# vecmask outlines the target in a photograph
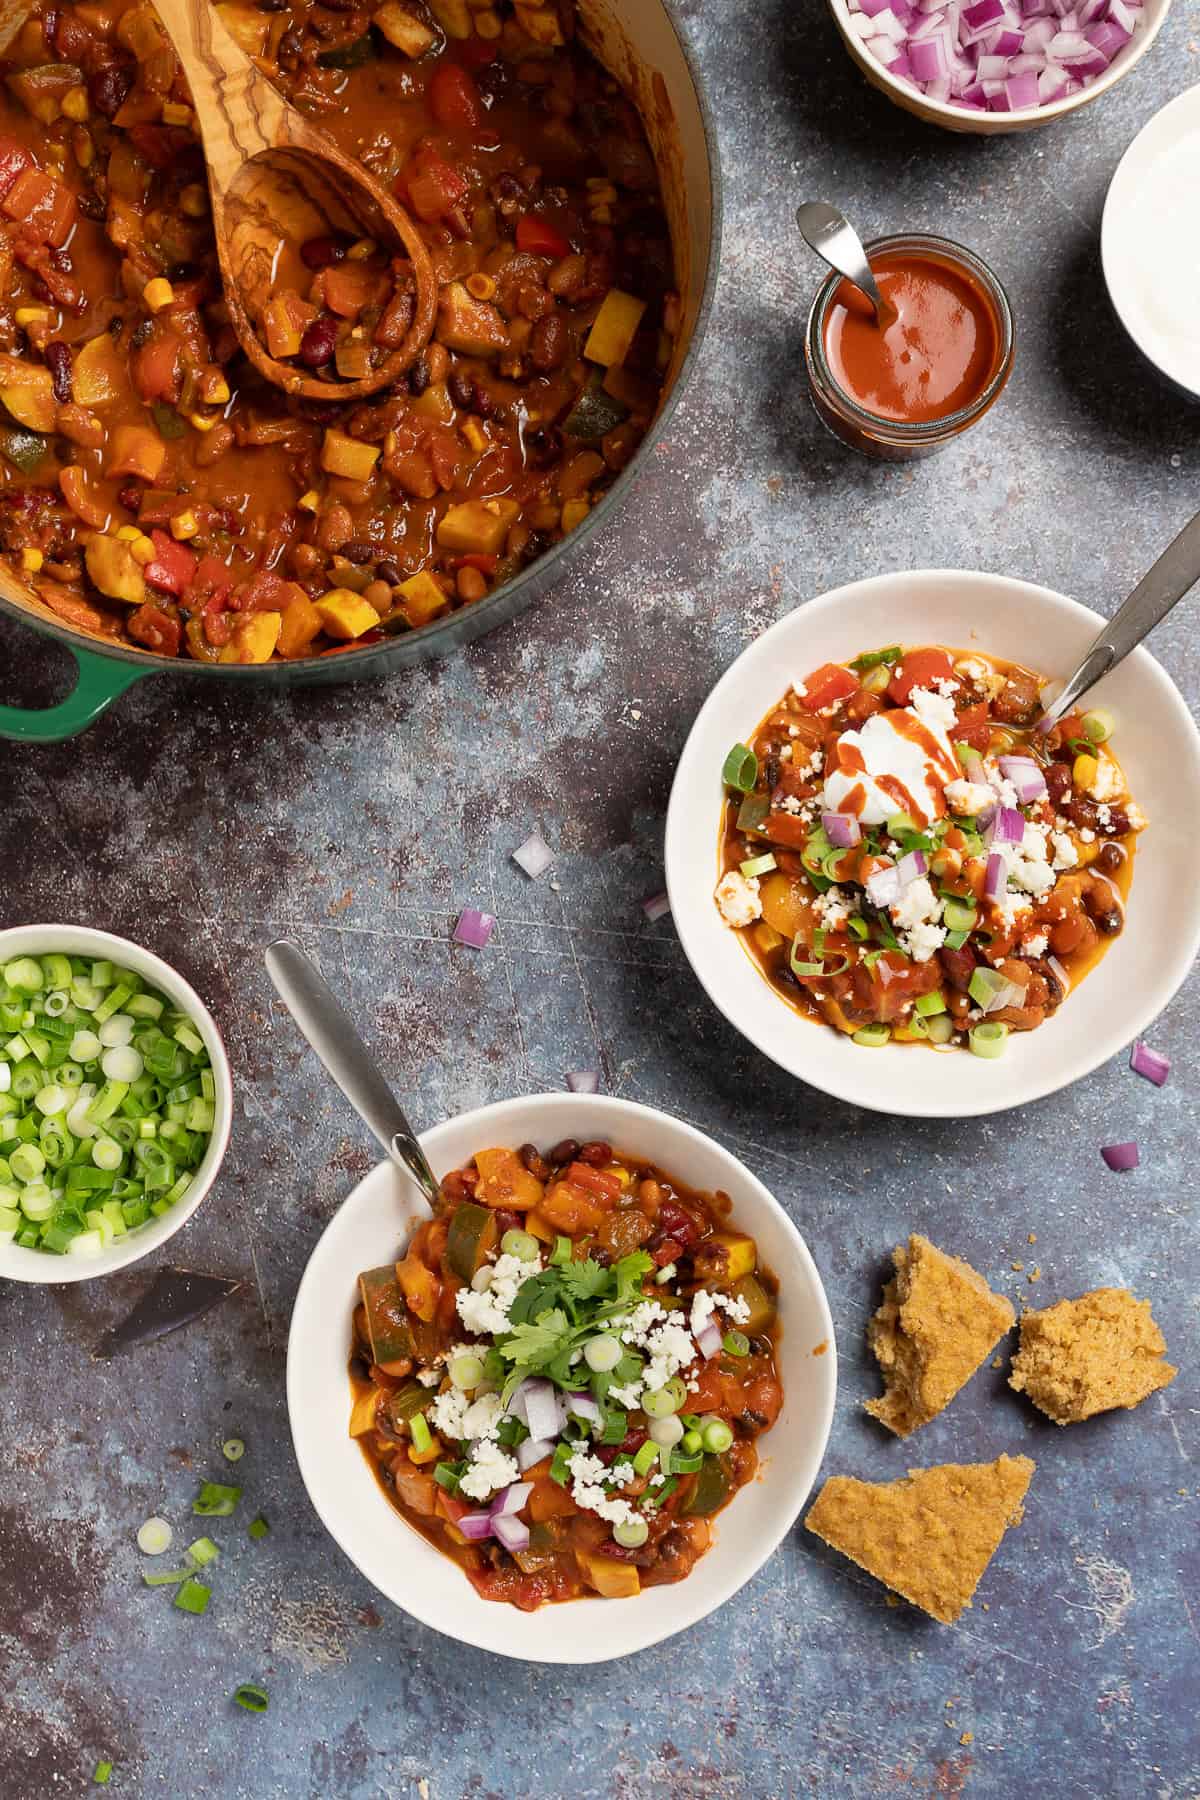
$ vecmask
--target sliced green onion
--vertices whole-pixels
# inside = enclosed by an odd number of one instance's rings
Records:
[[[966,929],[948,930],[944,942],[946,947],[952,949],[960,949],[966,944],[969,934]]]
[[[789,965],[793,974],[799,978],[832,977],[845,971],[849,966],[849,958],[843,954],[835,964],[827,968],[824,961],[815,961],[803,958],[798,953],[804,949],[798,933],[792,944],[789,954]]]
[[[747,860],[740,864],[740,872],[747,880],[769,872],[777,867],[775,856],[771,853],[764,854]]]
[[[648,1522],[641,1518],[633,1518],[616,1524],[613,1528],[613,1539],[623,1547],[637,1549],[645,1543],[649,1534]]]
[[[572,1261],[573,1257],[573,1246],[571,1238],[560,1235],[556,1237],[554,1247],[548,1259],[550,1264],[554,1266],[562,1266]]]
[[[251,1684],[241,1684],[235,1691],[233,1697],[235,1702],[246,1710],[257,1713],[265,1712],[268,1708],[269,1698],[266,1690]]]
[[[893,666],[903,655],[901,646],[895,645],[882,650],[865,653],[850,663],[849,667],[857,673],[865,673],[882,665]]]
[[[113,1769],[112,1761],[102,1760],[95,1765],[93,1773],[93,1783],[99,1785],[105,1785],[109,1782]]]
[[[151,1516],[138,1528],[137,1541],[139,1547],[145,1554],[154,1556],[162,1554],[169,1548],[173,1540],[173,1529],[168,1521],[159,1516]]]
[[[245,1442],[237,1437],[230,1437],[223,1442],[221,1447],[223,1455],[228,1462],[235,1463],[241,1459],[245,1452]]]
[[[602,1334],[587,1341],[583,1347],[583,1358],[588,1367],[595,1372],[611,1372],[622,1357],[622,1345],[617,1337],[607,1334]]]
[[[460,1465],[444,1462],[438,1462],[435,1466],[433,1473],[435,1481],[448,1492],[453,1494],[457,1492],[461,1478],[460,1473]]]
[[[270,1527],[266,1519],[261,1514],[251,1521],[248,1527],[248,1535],[251,1539],[260,1540],[268,1535]]]
[[[918,997],[914,1003],[915,1012],[919,1015],[926,1017],[931,1017],[946,1011],[946,1003],[943,996],[940,992],[935,991]]]
[[[170,1571],[152,1574],[143,1571],[142,1576],[143,1584],[149,1587],[176,1585],[190,1576],[192,1572],[190,1566]]]
[[[195,1567],[200,1568],[216,1560],[219,1555],[219,1549],[212,1539],[203,1535],[187,1547],[187,1554]]]
[[[943,1013],[930,1019],[927,1024],[927,1037],[932,1043],[940,1045],[948,1043],[955,1034],[955,1023],[948,1013]]]
[[[484,1365],[482,1359],[475,1354],[463,1353],[452,1360],[449,1366],[450,1381],[454,1387],[464,1392],[474,1390],[484,1379]]]
[[[32,957],[17,958],[5,965],[3,973],[5,981],[8,987],[20,993],[33,994],[41,991],[45,984],[42,966]]]
[[[969,997],[979,1006],[986,1010],[1010,984],[1005,976],[993,969],[981,966],[973,970],[968,986]]]
[[[1081,723],[1086,736],[1094,745],[1106,742],[1115,729],[1116,721],[1114,716],[1107,708],[1097,708],[1084,714]]]
[[[890,1027],[880,1023],[875,1023],[860,1028],[852,1034],[852,1041],[862,1047],[874,1048],[884,1046],[889,1042],[891,1034]]]
[[[747,1356],[750,1351],[750,1339],[742,1332],[735,1329],[725,1333],[722,1341],[723,1349],[726,1354],[739,1358]]]
[[[432,1445],[432,1436],[427,1422],[423,1413],[418,1412],[411,1416],[409,1423],[413,1447],[419,1453],[427,1453]]]
[[[666,1416],[652,1417],[648,1429],[648,1437],[661,1448],[668,1449],[679,1443],[684,1434],[684,1427],[677,1413],[673,1413]]]
[[[501,1251],[524,1262],[534,1262],[540,1258],[540,1246],[538,1240],[530,1233],[522,1229],[513,1228],[505,1232],[500,1241]]]
[[[238,1486],[209,1482],[204,1482],[193,1504],[192,1510],[194,1514],[209,1516],[228,1516],[232,1514],[241,1496],[242,1489]]]
[[[700,1432],[694,1428],[687,1429],[681,1442],[681,1447],[687,1454],[694,1454],[703,1449],[703,1442]]]
[[[903,833],[921,833],[918,821],[909,814],[902,812],[888,818],[886,822],[886,833],[894,839]]]
[[[702,1425],[700,1434],[705,1451],[714,1454],[722,1454],[731,1447],[733,1440],[732,1428],[724,1419],[712,1418],[705,1421]]]
[[[998,1021],[983,1021],[972,1028],[969,1034],[969,1049],[977,1056],[987,1059],[993,1059],[1003,1055],[1009,1028],[1005,1023]]]
[[[867,939],[870,934],[870,926],[864,918],[857,914],[851,916],[848,921],[848,928],[852,936],[860,941]]]
[[[725,785],[740,793],[747,794],[754,789],[758,772],[758,760],[755,752],[740,742],[734,745],[726,756],[722,770],[722,779]]]
[[[210,1588],[189,1575],[180,1587],[174,1598],[173,1604],[178,1608],[192,1614],[199,1615],[206,1611],[211,1595]]]
[[[635,1475],[642,1476],[647,1474],[658,1460],[659,1456],[659,1447],[653,1440],[648,1438],[639,1448],[633,1457],[633,1464]]]
[[[642,1410],[652,1419],[665,1418],[677,1412],[682,1404],[668,1386],[645,1393],[642,1397],[641,1402]]]
[[[962,930],[968,932],[974,927],[977,921],[977,907],[971,902],[953,896],[945,901],[943,912],[943,923],[950,929],[955,931]]]

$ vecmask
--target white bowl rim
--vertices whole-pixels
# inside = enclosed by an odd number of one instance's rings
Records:
[[[445,1611],[433,1612],[396,1596],[347,1545],[336,1512],[341,1489],[325,1475],[321,1455],[325,1440],[315,1426],[297,1346],[303,1335],[295,1327],[311,1309],[329,1309],[328,1291],[322,1288],[323,1254],[340,1221],[362,1202],[363,1191],[389,1164],[379,1164],[355,1185],[329,1220],[308,1259],[293,1305],[287,1355],[286,1392],[294,1452],[310,1501],[327,1531],[354,1566],[391,1602],[424,1625],[461,1642],[515,1660],[574,1665],[609,1662],[647,1649],[706,1619],[754,1577],[794,1527],[815,1481],[827,1448],[836,1401],[838,1363],[834,1325],[821,1276],[799,1228],[765,1184],[725,1146],[685,1120],[619,1096],[547,1092],[492,1102],[440,1122],[417,1136],[436,1171],[441,1140],[458,1131],[481,1132],[504,1142],[507,1119],[532,1107],[545,1108],[548,1121],[611,1117],[613,1110],[651,1132],[665,1124],[716,1157],[775,1218],[810,1289],[818,1341],[826,1346],[819,1359],[820,1407],[806,1417],[808,1449],[794,1502],[782,1508],[778,1528],[760,1536],[745,1562],[705,1604],[689,1603],[690,1578],[657,1592],[680,1597],[678,1615],[660,1629],[637,1630],[644,1597],[602,1603],[608,1619],[623,1611],[632,1628],[619,1648],[597,1649],[573,1642],[570,1627],[593,1609],[570,1602],[547,1606],[530,1615],[496,1602],[480,1601],[488,1629],[475,1629],[453,1610],[454,1585],[467,1579],[450,1559],[432,1551],[445,1564],[448,1580]],[[562,1646],[527,1646],[520,1642],[520,1621],[548,1616],[563,1621]],[[766,1435],[762,1464],[770,1465],[770,1434]],[[736,1517],[737,1497],[721,1518]],[[706,1554],[704,1561],[721,1553],[719,1541]],[[774,1268],[783,1286],[788,1272]],[[397,1523],[407,1532],[414,1530],[400,1518]],[[610,1123],[605,1136],[618,1139]]]
[[[1078,92],[1042,106],[1012,112],[977,114],[972,110],[929,98],[920,91],[903,85],[880,64],[876,63],[864,46],[855,45],[868,60],[889,94],[896,96],[906,109],[915,101],[939,119],[953,121],[960,130],[972,135],[999,135],[1007,129],[1003,122],[993,125],[962,123],[977,119],[1003,121],[1011,119],[1022,123],[1047,122],[1063,116],[1096,99],[1109,90],[1137,65],[1156,39],[1172,6],[1173,0],[1162,0],[1154,18],[1145,20],[1141,34],[1120,50],[1104,74]],[[847,0],[827,0],[847,46],[853,40],[848,21],[850,16]],[[1143,10],[1148,13],[1155,0],[1148,0]]]
[[[1130,294],[1122,273],[1126,261],[1119,255],[1115,241],[1118,209],[1138,205],[1140,182],[1144,182],[1146,171],[1139,165],[1153,141],[1173,124],[1176,115],[1191,116],[1192,129],[1200,133],[1200,82],[1167,101],[1138,131],[1122,155],[1107,189],[1102,216],[1100,238],[1101,265],[1110,301],[1126,333],[1141,354],[1169,383],[1185,394],[1200,400],[1200,385],[1184,379],[1178,370],[1166,366],[1150,349],[1129,316]]]
[[[838,1070],[852,1066],[843,1058],[787,1056],[786,1047],[752,1026],[739,1005],[741,983],[734,984],[729,997],[710,977],[707,952],[698,932],[699,909],[712,907],[711,891],[699,896],[680,871],[686,859],[689,808],[711,772],[699,766],[699,743],[726,696],[737,689],[747,660],[764,656],[766,645],[786,639],[806,621],[817,621],[884,594],[895,584],[952,583],[961,588],[1004,589],[1028,602],[1055,610],[1097,632],[1109,622],[1099,614],[1054,590],[1018,577],[979,571],[933,568],[895,571],[843,584],[793,608],[745,647],[708,694],[688,734],[676,770],[668,806],[665,840],[666,883],[676,930],[692,970],[717,1010],[755,1047],[792,1076],[846,1103],[879,1112],[929,1118],[985,1116],[1041,1099],[1081,1080],[1140,1035],[1178,992],[1200,952],[1200,909],[1194,910],[1188,931],[1164,966],[1174,971],[1158,985],[1153,1002],[1141,1004],[1117,1030],[1092,1038],[1077,1067],[1060,1079],[1032,1080],[999,1099],[981,1082],[977,1101],[939,1100],[937,1083],[925,1083],[922,1094],[905,1093],[903,1103],[890,1103],[863,1091],[859,1082],[839,1080]],[[1156,681],[1164,704],[1173,710],[1200,761],[1200,732],[1173,680],[1143,645],[1125,659]],[[885,1067],[886,1048],[855,1059],[862,1072]],[[896,621],[898,641],[932,641],[909,629],[906,620]],[[803,1020],[816,1051],[826,1028]],[[752,965],[745,972],[750,982],[767,986]],[[917,1054],[918,1046],[893,1047],[895,1054]],[[787,675],[780,676],[780,694],[786,690]],[[748,730],[760,723],[757,718],[746,721]],[[716,848],[716,818],[713,814],[713,843]]]
[[[0,964],[20,955],[39,956],[57,951],[127,964],[179,1001],[200,1030],[210,1057],[216,1091],[214,1127],[203,1159],[185,1195],[164,1214],[129,1232],[96,1259],[55,1256],[10,1244],[0,1245],[0,1279],[55,1285],[100,1278],[126,1268],[166,1243],[190,1218],[213,1185],[227,1149],[232,1127],[233,1102],[230,1064],[220,1031],[210,1012],[187,980],[155,953],[129,939],[99,929],[63,923],[35,923],[0,929]]]

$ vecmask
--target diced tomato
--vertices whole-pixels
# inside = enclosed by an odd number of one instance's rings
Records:
[[[992,729],[986,702],[963,710],[949,732],[951,740],[972,746],[981,751],[987,749]]]
[[[830,663],[821,666],[805,679],[802,695],[806,705],[813,711],[818,711],[848,697],[858,691],[860,685],[857,678],[849,669]]]
[[[264,569],[258,569],[249,580],[236,588],[231,599],[232,610],[247,613],[282,610],[286,597],[284,590],[288,585],[280,575]]]
[[[448,559],[448,568],[455,570],[465,567],[470,567],[489,575],[495,575],[499,562],[499,555],[483,553],[469,553]]]
[[[158,400],[172,403],[179,398],[182,386],[181,362],[182,344],[178,334],[165,324],[156,324],[152,336],[132,353],[131,374],[134,386],[140,398],[148,402]]]
[[[439,1486],[436,1502],[437,1509],[450,1523],[455,1523],[473,1509],[471,1504],[460,1500]]]
[[[140,155],[155,168],[165,169],[177,164],[186,153],[196,151],[196,141],[190,132],[178,127],[154,123],[136,123],[129,126],[127,134]]]
[[[796,815],[782,811],[769,813],[764,825],[764,834],[769,842],[802,851],[807,842],[811,827]]]
[[[144,603],[130,616],[127,627],[130,636],[153,652],[167,656],[178,656],[182,629],[179,619],[171,617],[158,606],[151,603]]]
[[[888,693],[895,704],[902,706],[907,704],[914,688],[931,688],[937,680],[955,679],[952,659],[946,650],[931,647],[905,652],[898,664],[889,684]]]
[[[468,183],[460,174],[432,150],[424,150],[419,153],[413,170],[400,178],[396,185],[402,198],[406,189],[410,206],[417,217],[427,222],[435,222],[453,211],[468,192]]]
[[[352,641],[333,646],[321,652],[321,656],[333,656],[368,645],[376,644],[384,641],[385,635],[382,630],[377,629],[368,631]],[[454,1323],[452,1318],[448,1323]],[[453,1313],[453,1305],[450,1312]]]
[[[482,108],[479,91],[471,75],[462,67],[453,63],[443,63],[438,67],[429,84],[427,92],[430,108],[436,121],[448,130],[473,131],[479,124]]]
[[[34,160],[30,152],[16,140],[0,136],[0,197],[5,196],[21,174],[34,166]]]
[[[589,1165],[574,1161],[567,1169],[565,1179],[576,1186],[585,1188],[608,1197],[618,1198],[622,1191],[621,1182],[616,1175],[593,1168]]]
[[[186,545],[158,529],[153,529],[150,535],[155,549],[155,557],[144,569],[144,578],[151,584],[181,597],[188,588],[194,577],[197,565],[195,553]]]
[[[32,235],[59,248],[66,242],[75,220],[76,210],[74,197],[70,190],[36,167],[29,166],[19,172],[3,198],[2,209],[7,216],[28,226]]]
[[[518,249],[528,254],[543,255],[561,258],[569,253],[570,245],[560,232],[544,218],[534,214],[525,214],[519,222],[516,231],[516,243]]]

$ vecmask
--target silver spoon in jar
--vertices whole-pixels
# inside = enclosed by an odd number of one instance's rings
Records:
[[[1038,720],[1037,729],[1046,733],[1075,706],[1079,699],[1114,668],[1157,626],[1200,579],[1200,512],[1181,531],[1144,576],[1113,618],[1106,623],[1069,679]]]
[[[876,323],[881,329],[892,323],[897,316],[895,310],[884,298],[878,287],[861,241],[843,213],[828,203],[813,201],[803,203],[798,207],[796,217],[801,234],[810,247],[837,272],[863,293],[872,304]]]
[[[283,939],[266,948],[265,963],[274,986],[325,1069],[378,1140],[391,1160],[413,1177],[436,1217],[445,1207],[442,1190],[401,1107],[356,1028],[312,961],[294,944]]]

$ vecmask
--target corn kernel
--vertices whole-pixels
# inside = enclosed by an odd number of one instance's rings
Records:
[[[150,279],[143,291],[143,301],[152,313],[157,313],[174,302],[175,296],[171,283],[163,277]]]
[[[95,148],[89,133],[85,130],[77,128],[72,134],[71,145],[76,162],[81,169],[87,169],[92,166],[95,159]]]
[[[1075,757],[1072,772],[1073,785],[1078,789],[1088,792],[1097,779],[1099,765],[1097,757],[1082,753]]]
[[[117,530],[115,534],[118,540],[129,542],[136,542],[143,534],[138,526],[132,525],[122,525]]]
[[[315,513],[318,511],[320,502],[318,492],[310,489],[300,497],[297,503],[299,508]]]
[[[18,325],[24,327],[50,321],[53,315],[47,307],[28,306],[17,308],[14,315]]]
[[[218,368],[208,372],[201,380],[201,397],[208,405],[224,405],[230,400],[230,390],[227,380]]]
[[[61,109],[64,116],[77,123],[81,123],[87,119],[89,111],[87,90],[83,85],[70,89],[62,98]]]
[[[36,573],[42,568],[44,560],[43,552],[39,549],[33,548],[24,548],[21,553],[21,562],[22,570],[27,573]]]
[[[476,32],[480,38],[487,40],[496,40],[502,33],[502,23],[498,14],[493,9],[489,8],[476,14],[474,22]]]
[[[140,533],[130,544],[130,552],[134,560],[138,565],[143,567],[155,560],[157,553],[151,537]]]
[[[216,415],[206,416],[196,412],[189,412],[185,416],[194,429],[206,433],[212,430],[220,421]]]
[[[208,192],[204,185],[196,183],[187,185],[180,194],[180,207],[186,216],[194,218],[203,218],[209,210]]]
[[[496,291],[496,283],[493,278],[482,272],[476,272],[468,277],[464,284],[471,295],[476,299],[482,301],[487,301],[492,299]]]
[[[462,426],[462,434],[469,447],[480,454],[487,447],[488,439],[479,421],[473,417],[469,417]]]
[[[347,260],[366,260],[376,252],[377,245],[374,239],[364,238],[353,243],[346,252]]]
[[[564,532],[568,532],[576,528],[587,515],[590,509],[588,502],[582,499],[574,499],[566,502],[562,508],[561,523]]]
[[[191,108],[183,104],[166,101],[161,107],[161,118],[163,123],[175,126],[189,126],[193,117]]]
[[[172,518],[170,525],[172,536],[177,540],[181,541],[196,536],[200,528],[199,522],[193,512],[188,509]]]

